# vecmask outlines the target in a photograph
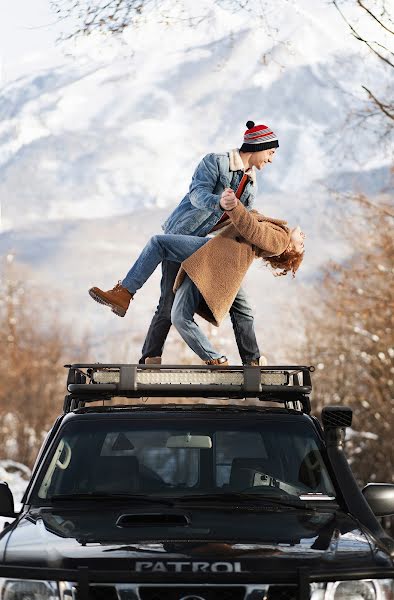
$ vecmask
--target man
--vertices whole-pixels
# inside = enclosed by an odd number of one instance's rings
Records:
[[[248,182],[239,200],[248,210],[252,208],[257,189],[255,169],[262,170],[266,164],[271,163],[276,149],[279,145],[277,137],[267,125],[256,125],[251,121],[247,121],[242,147],[220,155],[213,153],[206,155],[198,165],[193,175],[189,191],[162,226],[164,233],[192,235],[204,237],[216,231],[226,225],[227,216],[224,211],[233,209],[237,201],[235,193],[244,174],[248,174]],[[164,260],[162,264],[161,295],[160,300],[146,336],[139,363],[160,363],[165,342],[171,326],[171,311],[174,299],[173,287],[180,264]],[[230,310],[230,315],[240,356],[243,364],[255,365],[266,364],[265,357],[261,357],[255,334],[253,312],[241,287]],[[220,360],[211,364],[220,364]]]

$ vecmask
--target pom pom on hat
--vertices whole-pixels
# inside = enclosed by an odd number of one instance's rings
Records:
[[[278,138],[271,128],[263,124],[257,125],[252,121],[248,121],[246,124],[247,129],[244,135],[244,142],[239,151],[248,152],[256,152],[273,148],[279,147]]]

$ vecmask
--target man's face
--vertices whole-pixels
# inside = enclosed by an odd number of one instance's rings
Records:
[[[264,150],[258,152],[252,153],[251,160],[250,158],[250,163],[254,165],[259,171],[264,168],[266,164],[271,163],[275,154],[275,148],[272,149]]]

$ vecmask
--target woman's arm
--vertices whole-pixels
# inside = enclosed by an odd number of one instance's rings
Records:
[[[236,207],[227,213],[230,219],[236,228],[245,239],[262,250],[274,256],[281,254],[286,248],[289,242],[289,235],[287,231],[280,226],[268,221],[259,221],[252,213],[251,215],[239,201]]]

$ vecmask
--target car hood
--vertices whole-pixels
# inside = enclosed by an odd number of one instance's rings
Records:
[[[348,515],[340,512],[329,511],[316,512],[287,509],[287,510],[258,511],[254,508],[237,508],[236,519],[232,511],[222,509],[149,510],[120,508],[114,509],[88,506],[78,510],[66,508],[29,510],[4,531],[0,539],[0,562],[16,565],[42,566],[71,569],[79,566],[145,572],[184,572],[204,569],[209,572],[218,563],[227,564],[229,572],[258,571],[282,567],[285,560],[289,568],[307,564],[312,568],[342,568],[391,566],[389,556],[376,546],[373,538]]]

